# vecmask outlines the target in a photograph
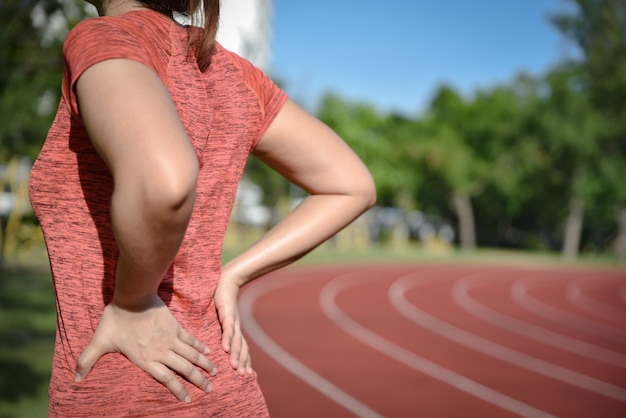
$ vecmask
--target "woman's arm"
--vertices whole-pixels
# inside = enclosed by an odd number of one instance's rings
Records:
[[[256,148],[254,154],[290,181],[302,188],[310,194],[301,204],[250,248],[225,266],[224,271],[235,279],[239,287],[259,276],[295,261],[342,229],[375,203],[375,187],[368,170],[352,150],[328,127],[289,100],[278,115]]]
[[[111,205],[112,226],[119,249],[119,255],[113,300],[106,308],[92,340],[78,360],[77,380],[84,378],[100,356],[106,352],[119,351],[166,386],[181,400],[187,399],[187,393],[171,370],[175,371],[206,391],[210,385],[194,364],[214,373],[214,367],[203,354],[208,354],[208,348],[183,330],[157,295],[158,286],[178,251],[194,206],[198,162],[168,92],[156,74],[141,63],[123,59],[114,59],[99,63],[87,69],[77,82],[76,89],[80,112],[92,143],[111,171],[114,181],[114,189]]]
[[[195,184],[198,168],[197,160],[168,93],[158,77],[147,67],[134,61],[117,59],[97,64],[90,68],[79,78],[76,88],[81,115],[92,143],[111,171],[114,181],[114,191],[111,204],[112,224],[120,253],[114,298],[114,304],[138,310],[150,304],[161,280],[178,250],[193,208],[195,197]]]
[[[226,295],[257,277],[291,263],[307,253],[342,229],[375,203],[375,186],[367,168],[348,146],[328,127],[289,100],[279,113],[256,148],[254,154],[289,180],[311,194],[286,217],[250,248],[224,266],[221,280],[216,293],[216,303],[224,331],[222,346],[231,353],[232,367],[249,368],[248,348],[240,333],[236,301]]]

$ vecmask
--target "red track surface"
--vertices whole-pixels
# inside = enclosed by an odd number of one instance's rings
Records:
[[[626,269],[588,268],[507,267],[497,266],[416,264],[412,265],[361,265],[290,268],[255,281],[242,293],[241,306],[247,339],[252,347],[253,363],[273,417],[348,417],[352,416],[419,417],[502,417],[507,416],[626,417]]]

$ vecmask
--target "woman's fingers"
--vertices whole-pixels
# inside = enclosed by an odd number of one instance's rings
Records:
[[[92,339],[78,359],[75,379],[76,383],[83,379],[103,354],[110,352],[118,352],[124,355],[134,364],[147,372],[164,385],[181,401],[188,401],[188,395],[177,374],[202,390],[207,392],[211,390],[211,384],[202,369],[212,375],[216,374],[217,370],[215,366],[206,356],[210,351],[206,345],[185,331],[163,303],[159,303],[152,309],[139,312],[129,311],[111,304],[106,307]]]
[[[236,321],[232,319],[234,315],[230,315],[226,314],[222,324],[223,332],[222,345],[225,351],[229,353],[230,362],[232,367],[242,375],[244,374],[247,368],[249,354],[249,350],[247,344],[244,339],[241,330],[240,324]]]
[[[149,373],[152,377],[170,390],[178,400],[189,403],[191,399],[184,387],[170,368],[159,362],[150,362],[143,367],[145,371]]]
[[[212,390],[212,385],[199,368],[203,369],[213,376],[217,373],[217,368],[206,356],[209,352],[209,348],[203,343],[190,334],[181,327],[179,327],[177,338],[172,341],[170,348],[161,362],[162,364],[202,390],[208,392]],[[179,394],[175,392],[173,393],[180,399]]]
[[[177,347],[173,351],[173,353],[177,354],[184,359],[190,363],[203,369],[213,376],[217,373],[217,368],[202,352],[198,351],[196,347],[191,346],[185,341],[181,340]]]
[[[239,365],[238,372],[242,375],[246,373],[251,374],[252,372],[251,361],[249,351],[249,347],[245,338],[242,334],[242,342],[240,354],[239,359]]]
[[[251,362],[249,352],[249,347],[241,331],[240,327],[236,326],[235,329],[234,335],[231,341],[230,360],[232,367],[242,376],[246,373],[252,373]]]
[[[179,334],[179,339],[186,344],[192,347],[197,351],[201,353],[206,355],[210,353],[210,350],[208,346],[199,340],[194,337],[181,327]]]
[[[189,396],[176,375],[179,375],[205,392],[209,392],[213,389],[211,383],[199,369],[200,368],[204,369],[213,376],[217,373],[216,367],[205,355],[209,348],[181,328],[178,337],[170,342],[170,349],[160,355],[155,354],[154,360],[140,366],[171,391],[179,400],[189,402]]]
[[[222,348],[227,352],[231,353],[232,344],[232,340],[234,336],[235,332],[235,323],[233,320],[232,309],[228,309],[227,307],[219,307],[217,310],[222,330]]]
[[[237,302],[239,287],[232,281],[222,277],[214,296],[215,304],[222,329],[222,346],[224,350],[229,353],[229,360],[232,367],[242,376],[246,373],[252,373],[248,344],[245,340],[242,333]]]
[[[110,351],[102,348],[96,339],[94,337],[86,347],[77,360],[74,382],[80,382],[86,377],[100,357]]]
[[[240,363],[240,355],[242,347],[242,339],[241,332],[235,332],[233,338],[231,339],[230,360],[231,365],[234,369],[238,370]]]
[[[210,382],[195,364],[175,351],[170,351],[167,356],[160,362],[197,387],[206,392],[211,392],[212,386]]]

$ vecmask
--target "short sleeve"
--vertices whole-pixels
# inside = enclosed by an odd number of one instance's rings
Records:
[[[118,21],[104,17],[98,17],[85,20],[72,29],[65,40],[63,49],[65,72],[63,86],[63,94],[73,114],[79,114],[77,100],[75,92],[75,85],[80,76],[90,67],[100,62],[110,59],[129,59],[137,61],[149,67],[158,73],[154,60],[146,46],[141,44],[141,37],[132,32],[132,28],[123,25]]]
[[[252,152],[277,115],[284,105],[288,98],[287,94],[280,88],[263,72],[248,61],[234,54],[242,71],[247,84],[254,92],[258,98],[262,113],[262,119],[257,136],[253,141],[251,147]]]

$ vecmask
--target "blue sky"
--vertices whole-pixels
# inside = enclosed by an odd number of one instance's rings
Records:
[[[372,104],[383,111],[397,111],[413,115],[422,110],[439,84],[445,81],[465,94],[500,83],[506,83],[522,70],[539,76],[562,58],[573,55],[572,49],[548,21],[548,14],[564,9],[563,0],[320,0],[314,1],[274,0],[272,58],[269,73],[282,81],[287,92],[296,100],[311,109],[323,92],[331,90],[352,101],[361,100]]]

